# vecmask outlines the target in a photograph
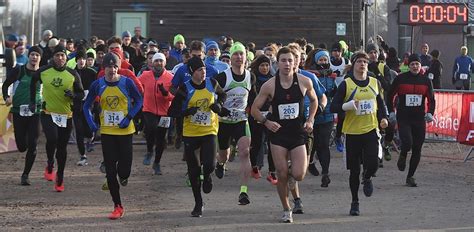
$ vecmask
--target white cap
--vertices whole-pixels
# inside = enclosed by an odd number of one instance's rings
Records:
[[[166,58],[164,54],[162,53],[155,53],[152,58],[152,60],[153,62],[158,59],[160,59],[164,61],[166,61]]]

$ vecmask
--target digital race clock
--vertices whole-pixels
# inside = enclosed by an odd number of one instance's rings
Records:
[[[422,24],[427,25],[467,25],[469,18],[468,7],[464,4],[458,4],[426,3],[419,3],[409,4],[403,3],[405,4],[399,4],[399,24],[404,25],[418,25]]]

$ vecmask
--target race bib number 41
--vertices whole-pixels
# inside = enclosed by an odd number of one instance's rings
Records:
[[[67,115],[63,114],[59,114],[51,113],[51,116],[53,121],[56,125],[60,127],[65,128],[67,127]]]
[[[406,106],[421,106],[422,102],[422,95],[408,94],[406,96]]]
[[[191,123],[199,125],[207,126],[211,125],[211,112],[205,112],[198,110],[191,118]]]
[[[356,115],[364,115],[371,114],[375,112],[375,100],[371,99],[372,100],[359,100],[359,104],[356,111]]]
[[[107,126],[118,126],[123,119],[124,117],[124,113],[121,111],[104,111],[104,125]]]
[[[298,117],[299,113],[299,103],[293,103],[289,104],[284,104],[278,105],[279,117],[281,120],[290,119],[294,119]]]

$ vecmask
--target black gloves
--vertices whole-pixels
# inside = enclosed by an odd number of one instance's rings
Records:
[[[209,106],[209,107],[214,113],[219,114],[220,114],[222,109],[221,108],[221,107],[218,103],[214,103]]]
[[[158,84],[158,88],[160,92],[161,92],[163,96],[168,96],[168,92],[169,93],[164,87],[163,84]]]
[[[74,99],[75,95],[74,94],[70,89],[66,89],[65,91],[64,89],[64,96],[68,97],[72,99]]]
[[[230,116],[230,110],[226,109],[228,108],[222,107],[220,111],[221,112],[217,114],[222,117]]]
[[[189,108],[183,111],[183,116],[187,116],[196,114],[198,109],[200,108],[198,107],[192,107],[190,108]]]

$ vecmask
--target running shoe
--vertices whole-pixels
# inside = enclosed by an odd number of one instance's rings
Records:
[[[123,179],[119,177],[119,181],[122,186],[127,186],[128,184],[128,178],[123,178]]]
[[[54,187],[57,192],[63,192],[65,188],[64,187],[64,181],[59,179],[60,178],[56,177],[55,185]]]
[[[258,166],[257,168],[256,166],[252,168],[252,170],[251,174],[254,179],[258,179],[262,177],[259,168],[258,170]]]
[[[292,212],[295,214],[304,214],[303,206],[302,201],[300,198],[296,198],[293,202],[294,202],[294,207]]]
[[[144,156],[143,165],[150,165],[151,163],[152,154],[151,152],[147,152]]]
[[[203,192],[207,194],[211,192],[213,187],[212,179],[211,175],[206,175],[208,176],[205,176],[203,181],[202,184],[202,188]]]
[[[415,181],[415,178],[411,177],[408,177],[406,180],[406,186],[411,187],[417,187],[417,185]]]
[[[216,177],[219,177],[217,178],[221,179],[223,178],[225,174],[225,170],[224,168],[225,164],[221,164],[218,162],[217,162],[215,171]]]
[[[379,160],[378,165],[379,168],[383,168],[384,167],[383,163],[383,159],[379,159],[381,158],[377,159]]]
[[[273,185],[277,185],[278,181],[277,177],[276,176],[275,172],[269,172],[267,176],[267,181],[268,181]]]
[[[364,179],[362,183],[364,185],[363,188],[364,195],[367,197],[370,197],[372,195],[373,191],[373,185],[371,180],[369,179]]]
[[[239,196],[238,202],[239,200],[239,205],[246,205],[250,203],[249,197],[247,193],[241,192]]]
[[[389,150],[388,146],[384,146],[383,149],[384,154],[384,158],[386,161],[390,161],[392,158],[391,154]]]
[[[108,218],[112,220],[115,220],[123,217],[124,213],[124,210],[122,206],[120,205],[118,205],[114,207],[114,211],[110,214],[109,214]]]
[[[109,189],[107,180],[106,178],[101,188],[102,191],[109,191]]]
[[[46,167],[44,173],[44,178],[48,181],[53,181],[55,178],[56,174],[54,170],[52,169],[55,168],[51,166],[50,168]]]
[[[399,171],[404,171],[406,167],[406,156],[404,156],[400,155],[397,163],[397,168],[398,166]]]
[[[329,184],[331,181],[328,174],[323,174],[321,180],[321,187],[327,188]]]
[[[315,163],[310,163],[308,167],[308,171],[314,176],[319,176],[320,174],[317,168]]]
[[[291,209],[289,210],[285,210],[283,211],[283,215],[281,219],[281,222],[286,223],[292,223],[293,221],[292,213]]]
[[[100,166],[99,164],[99,168],[100,172],[106,174],[106,169],[104,161],[101,161]]]
[[[191,211],[191,216],[194,217],[202,217],[203,206],[201,205],[195,205],[195,206],[192,212]]]
[[[344,150],[344,145],[341,138],[337,138],[335,139],[336,147],[337,151],[339,152],[343,152]]]
[[[154,163],[153,165],[154,175],[162,175],[161,168],[160,169],[160,164],[158,163]]]
[[[360,214],[359,207],[359,203],[357,202],[352,202],[351,204],[350,215],[353,216],[359,216]]]
[[[88,165],[87,158],[86,156],[81,156],[80,161],[77,162],[77,165],[80,166],[84,166]]]
[[[21,177],[21,185],[26,186],[32,185],[31,184],[29,180],[29,178],[27,174],[23,174]]]

